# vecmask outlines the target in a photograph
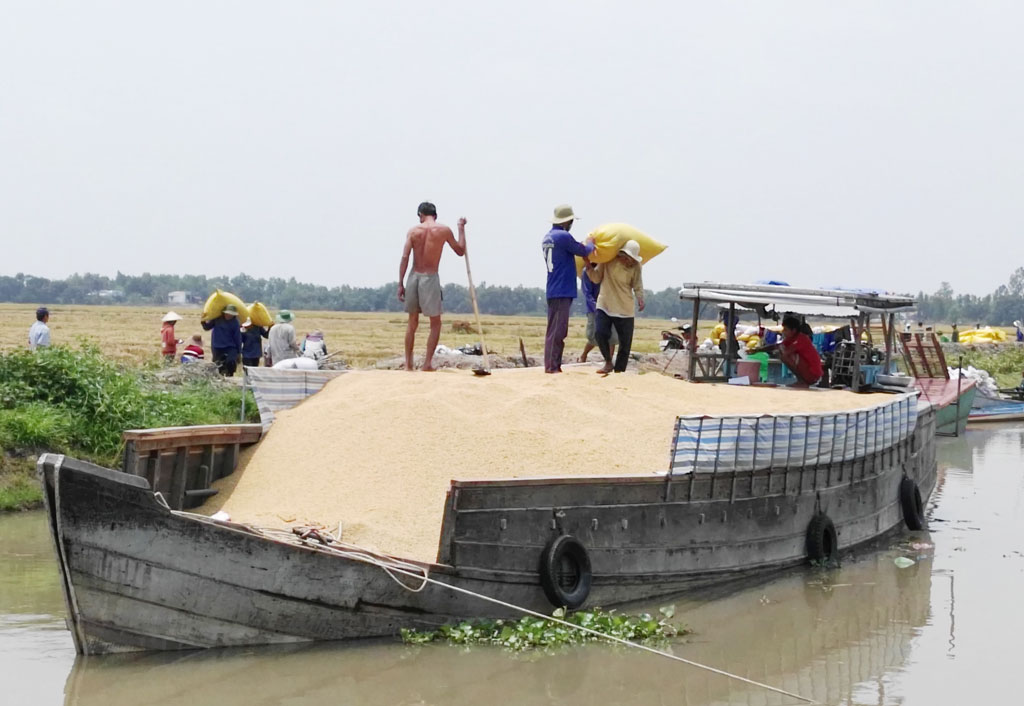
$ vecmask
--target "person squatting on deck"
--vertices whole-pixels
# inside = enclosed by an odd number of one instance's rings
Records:
[[[225,307],[221,316],[211,320],[201,322],[202,329],[212,331],[211,338],[212,359],[221,374],[228,377],[233,376],[237,368],[238,360],[242,351],[242,339],[237,309],[232,303]]]
[[[587,263],[580,276],[581,288],[585,301],[587,313],[587,322],[585,332],[587,340],[579,362],[587,362],[589,354],[597,345],[596,332],[596,304],[600,291],[600,285],[592,282],[587,273],[588,269],[597,266],[593,263]],[[612,328],[610,343],[612,356],[618,343],[617,332]]]
[[[436,206],[429,202],[422,202],[416,212],[420,222],[408,231],[400,263],[400,273],[398,289],[398,300],[405,303],[405,310],[409,315],[405,339],[405,370],[414,371],[413,347],[421,313],[429,317],[430,326],[422,371],[433,371],[433,357],[441,333],[442,291],[438,273],[438,267],[446,242],[460,258],[465,252],[465,218],[460,218],[457,223],[459,235],[458,242],[449,227],[436,221],[437,215]],[[410,252],[413,258],[412,270],[406,283]]]
[[[45,307],[39,307],[36,312],[36,321],[31,325],[28,335],[29,350],[34,351],[40,347],[47,347],[51,345],[50,330],[47,324],[50,316],[48,309]]]
[[[783,317],[782,326],[782,333],[783,339],[779,346],[780,358],[796,377],[797,381],[793,386],[808,387],[815,383],[821,378],[823,371],[821,359],[809,336],[801,330],[804,325],[796,316],[789,314]]]
[[[290,310],[281,310],[275,318],[275,324],[270,330],[268,338],[268,349],[270,356],[269,366],[283,361],[298,357],[301,351],[297,342],[293,322],[295,317]]]
[[[174,311],[169,311],[162,319],[161,335],[162,347],[161,352],[166,363],[172,363],[176,361],[177,353],[177,345],[185,341],[177,338],[175,331],[175,324],[183,318]]]
[[[596,340],[606,363],[598,372],[602,374],[625,371],[628,363],[635,324],[635,310],[643,311],[645,307],[642,273],[642,258],[639,254],[639,244],[634,240],[629,240],[622,247],[614,259],[587,269],[587,275],[595,284],[602,284],[597,300],[596,325]],[[620,346],[613,365],[610,341],[613,328],[617,334]],[[634,296],[637,301],[634,308]]]
[[[560,205],[553,210],[552,227],[542,240],[542,248],[547,270],[546,294],[548,307],[548,314],[544,353],[545,373],[560,373],[572,302],[577,293],[575,256],[587,257],[596,249],[591,236],[582,244],[569,234],[575,217],[572,207],[568,205]]]
[[[269,334],[269,328],[252,325],[251,319],[247,319],[241,326],[242,344],[242,360],[243,366],[254,367],[258,367],[263,354],[262,338],[268,338]]]

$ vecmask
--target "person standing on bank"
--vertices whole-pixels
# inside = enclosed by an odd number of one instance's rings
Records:
[[[202,329],[212,331],[211,338],[212,360],[222,375],[229,377],[234,375],[242,349],[242,339],[238,317],[238,309],[232,304],[228,304],[220,316],[210,321],[201,322]]]
[[[400,263],[400,273],[398,289],[398,300],[405,303],[405,310],[409,315],[405,339],[405,370],[414,371],[413,351],[420,313],[429,317],[430,327],[422,371],[434,371],[433,357],[441,333],[442,291],[438,273],[438,267],[446,242],[459,257],[464,256],[466,241],[465,227],[467,222],[465,218],[460,218],[457,223],[459,238],[457,242],[450,227],[436,222],[437,215],[436,206],[428,201],[419,205],[417,212],[420,223],[408,231]],[[405,279],[411,253],[412,269],[407,283]]]
[[[175,323],[183,318],[174,311],[169,311],[162,319],[161,335],[162,347],[161,352],[167,364],[175,362],[177,355],[177,345],[184,342],[177,338],[175,331]]]
[[[276,323],[270,330],[268,340],[268,347],[270,355],[270,364],[274,365],[282,361],[298,357],[300,350],[296,340],[296,336],[293,324],[294,316],[289,310],[281,310],[275,318]]]
[[[571,236],[569,232],[576,217],[570,205],[560,205],[553,210],[552,227],[542,240],[542,249],[547,270],[546,294],[548,310],[544,355],[545,373],[560,373],[572,302],[577,295],[575,256],[587,258],[595,249],[592,237],[581,243]]]
[[[597,301],[596,326],[596,337],[599,348],[605,360],[605,364],[598,372],[602,374],[625,372],[628,363],[635,324],[635,308],[642,312],[645,306],[642,276],[642,258],[639,254],[639,243],[630,239],[620,249],[614,260],[588,269],[587,274],[593,282],[602,284]],[[613,365],[610,343],[612,328],[618,335],[619,349]],[[634,308],[634,296],[637,303]]]
[[[46,307],[39,307],[36,311],[36,320],[31,326],[28,334],[29,350],[34,351],[40,347],[47,347],[51,345],[50,334],[50,330],[48,326],[49,312]]]
[[[242,344],[242,362],[243,366],[254,367],[258,367],[263,354],[262,339],[268,337],[269,331],[266,327],[254,326],[251,319],[247,319],[241,326]]]

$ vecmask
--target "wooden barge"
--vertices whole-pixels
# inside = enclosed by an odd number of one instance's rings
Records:
[[[515,616],[513,605],[548,613],[556,607],[618,606],[816,561],[824,561],[903,527],[922,529],[925,505],[936,483],[935,433],[938,408],[914,393],[872,397],[865,409],[823,414],[701,415],[677,418],[669,469],[664,474],[503,480],[453,480],[447,494],[436,560],[428,563],[381,555],[337,542],[323,533],[297,534],[259,529],[186,512],[209,491],[209,482],[234,470],[240,448],[259,439],[259,425],[129,432],[123,469],[115,472],[60,455],[42,455],[38,466],[76,649],[83,654],[221,647],[390,636],[404,627],[425,628],[468,618]]]

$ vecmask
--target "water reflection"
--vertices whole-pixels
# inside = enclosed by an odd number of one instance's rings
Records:
[[[617,648],[589,648],[548,656],[516,656],[494,649],[409,648],[366,644],[355,648],[321,647],[299,650],[255,650],[207,655],[95,658],[79,661],[69,681],[67,704],[76,706],[185,703],[193,699],[195,685],[209,684],[219,705],[230,706],[268,703],[315,704],[335,700],[363,704],[475,704],[492,702],[495,694],[511,695],[520,704],[622,703],[667,704],[787,704],[785,698],[648,655]],[[700,632],[674,650],[688,658],[726,667],[744,676],[808,695],[823,703],[836,703],[859,682],[905,662],[911,640],[928,618],[930,574],[927,560],[907,570],[896,569],[888,552],[853,564],[838,572],[803,572],[705,604],[695,602],[683,607],[681,618]]]
[[[1024,541],[1019,530],[1024,513],[1024,428],[970,430],[964,437],[939,441],[940,472],[930,534],[901,535],[894,545],[863,553],[836,572],[798,571],[746,587],[677,601],[677,618],[697,630],[688,642],[674,647],[678,654],[832,704],[937,704],[1016,700],[1010,687],[1016,660],[1016,636],[1024,633],[1024,614],[1016,605],[1024,590]],[[0,517],[0,665],[15,678],[4,694],[27,697],[29,703],[74,705],[271,704],[477,704],[511,700],[524,704],[785,704],[791,700],[681,665],[617,648],[591,647],[550,656],[518,656],[488,649],[413,648],[377,643],[73,659],[72,642],[62,626],[63,604],[41,514]],[[902,570],[893,563],[897,555],[915,558],[916,564]]]

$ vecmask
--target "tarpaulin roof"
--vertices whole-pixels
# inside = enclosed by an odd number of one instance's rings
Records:
[[[705,282],[701,283],[686,283],[680,291],[680,298],[710,303],[727,304],[731,303],[766,314],[772,311],[797,313],[807,316],[821,316],[839,318],[855,317],[861,313],[890,313],[915,309],[915,302],[911,297],[868,291],[806,289],[780,285],[749,285]]]

